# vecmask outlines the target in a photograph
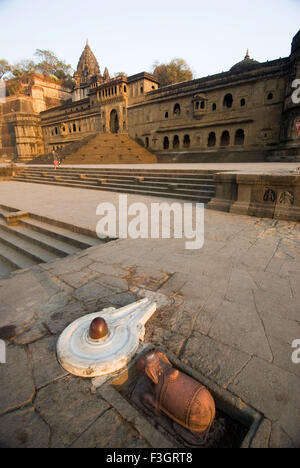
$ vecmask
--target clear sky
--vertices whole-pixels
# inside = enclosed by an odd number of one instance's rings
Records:
[[[249,48],[251,58],[261,61],[271,60],[289,55],[292,38],[300,28],[300,0],[251,0],[247,2],[240,0],[126,0],[0,0],[0,59],[5,58],[11,63],[27,58],[32,58],[36,49],[50,49],[59,57],[76,68],[78,60],[87,39],[100,65],[101,73],[106,65],[111,75],[121,71],[130,75],[143,71],[150,71],[154,61],[167,62],[176,57],[185,59],[194,72],[196,77],[204,76],[228,70],[232,65],[244,58],[247,48]]]

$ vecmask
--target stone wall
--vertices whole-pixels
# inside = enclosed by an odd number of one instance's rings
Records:
[[[273,218],[294,221],[300,221],[300,172],[285,172],[281,172],[268,174],[254,173],[219,173],[214,176],[216,187],[216,197],[209,202],[208,208],[233,213],[261,217]]]
[[[44,141],[40,119],[40,112],[50,107],[56,106],[70,97],[70,91],[59,83],[50,78],[42,75],[35,74],[23,77],[18,80],[11,80],[6,83],[7,95],[13,89],[13,85],[17,84],[16,93],[5,97],[0,103],[0,158],[3,160],[12,160],[25,161],[44,153]]]
[[[282,107],[285,96],[286,78],[279,73],[264,79],[254,79],[250,72],[247,77],[241,78],[239,82],[229,83],[229,76],[217,86],[204,92],[197,91],[196,82],[191,82],[184,87],[171,94],[165,87],[159,92],[150,93],[142,104],[129,107],[128,112],[129,133],[132,138],[139,138],[154,151],[163,151],[167,153],[175,150],[186,151],[203,151],[220,149],[233,150],[231,149],[269,148],[279,144]]]
[[[44,149],[43,140],[41,131],[39,115],[34,112],[33,107],[33,101],[31,97],[9,97],[4,104],[0,104],[1,111],[0,116],[0,157],[5,160],[13,159],[26,160],[43,153]]]

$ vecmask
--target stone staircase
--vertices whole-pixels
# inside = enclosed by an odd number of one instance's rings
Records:
[[[28,268],[41,263],[45,263],[77,253],[84,249],[98,245],[104,242],[93,235],[85,232],[75,232],[70,229],[63,223],[55,221],[39,216],[27,213],[12,211],[10,208],[0,207],[0,279],[7,277],[10,273],[18,269]]]
[[[64,164],[70,164],[74,165],[79,164],[137,164],[142,163],[147,164],[156,163],[157,159],[155,155],[132,139],[126,134],[114,134],[108,133],[106,134],[92,134],[87,137],[69,144],[58,154],[60,161]],[[53,164],[53,155],[50,153],[31,160],[28,164]]]
[[[26,168],[23,172],[15,176],[13,180],[18,181],[43,184],[47,184],[88,189],[110,191],[122,193],[148,195],[159,197],[165,197],[191,201],[202,203],[208,203],[211,198],[215,196],[215,185],[213,177],[214,171],[192,170],[129,169],[97,168],[67,168],[62,166],[56,172],[51,168],[45,168],[42,170],[37,167]]]
[[[62,163],[69,155],[71,155],[76,152],[82,147],[87,144],[90,140],[96,137],[96,134],[92,134],[88,136],[79,140],[77,140],[66,145],[64,149],[58,153],[59,158]],[[50,152],[43,155],[37,157],[25,163],[29,165],[34,164],[39,164],[43,165],[48,164],[53,164],[53,157],[52,152]]]

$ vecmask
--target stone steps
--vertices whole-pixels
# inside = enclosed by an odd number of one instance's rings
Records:
[[[182,183],[182,180],[174,182],[175,181],[170,182],[166,178],[165,182],[149,180],[137,181],[132,177],[128,177],[121,179],[117,179],[102,177],[104,178],[93,176],[95,177],[87,177],[83,179],[85,185],[99,185],[109,187],[114,187],[127,189],[134,185],[138,184],[139,188],[145,187],[151,191],[151,189],[158,190],[168,191],[170,185],[174,184],[178,189],[190,191],[191,190],[197,190],[201,189],[214,192],[214,181],[212,180],[204,179],[197,183],[197,179],[191,181],[195,183],[190,183],[187,179],[186,183]],[[55,181],[62,181],[70,183],[77,183],[79,179],[73,175],[62,175],[58,176],[53,176],[43,177],[44,183]],[[33,172],[30,176],[31,181],[40,180]],[[21,174],[18,180],[23,180],[24,176]],[[28,173],[25,178],[26,180],[29,176]],[[101,184],[101,180],[105,181]]]
[[[123,163],[125,164],[154,163],[158,162],[156,156],[145,148],[132,139],[126,134],[108,134],[92,134],[82,139],[74,141],[66,145],[64,149],[58,153],[58,157],[63,164],[116,164]],[[53,163],[53,157],[51,153],[48,153],[30,161],[31,164],[49,164]]]
[[[0,239],[1,243],[6,245],[23,254],[27,257],[31,259],[36,263],[46,263],[51,261],[58,257],[54,254],[45,249],[41,246],[34,244],[28,239],[22,238],[11,229],[8,233],[0,224]]]
[[[55,239],[61,242],[64,242],[81,250],[98,245],[101,241],[97,238],[93,238],[84,234],[73,232],[58,226],[52,226],[41,221],[39,221],[37,216],[21,220],[20,221],[20,225],[24,226],[34,231],[45,234],[51,239]]]
[[[96,237],[96,234],[89,235],[82,232],[78,232],[80,228],[68,229],[63,223],[32,214],[26,216],[26,213],[22,213],[22,217],[18,217],[16,212],[9,208],[1,207],[0,214],[0,280],[6,277],[13,271],[19,269],[29,268],[37,264],[50,262],[79,252],[83,249],[102,244],[104,241]],[[13,224],[6,220],[5,215],[15,215]]]
[[[0,220],[0,233],[1,230],[19,237],[24,240],[29,242],[34,245],[36,245],[55,255],[55,257],[64,257],[68,255],[71,255],[80,251],[80,249],[75,247],[64,241],[58,240],[53,239],[44,233],[30,229],[30,225],[28,223],[19,221],[26,226],[16,226],[12,227],[6,225],[5,221]]]
[[[22,269],[29,268],[37,264],[37,262],[29,258],[24,254],[20,253],[20,252],[15,250],[14,247],[8,246],[8,245],[1,242],[1,239],[0,241],[0,256],[2,260],[4,260],[5,263],[10,265],[11,269],[11,271],[13,271],[17,269]],[[1,271],[2,273],[2,268]]]
[[[212,175],[204,174],[197,178],[193,174],[188,177],[183,176],[179,178],[175,174],[171,174],[172,178],[167,175],[158,176],[153,176],[143,175],[141,178],[140,174],[112,174],[99,172],[81,173],[60,170],[56,172],[47,172],[39,173],[36,171],[31,171],[29,170],[24,173],[19,175],[20,178],[25,178],[38,176],[47,179],[59,178],[63,177],[66,180],[83,179],[86,181],[98,180],[100,178],[104,179],[109,177],[109,180],[117,183],[126,182],[138,182],[144,184],[151,183],[162,184],[166,184],[170,183],[170,178],[172,179],[177,178],[176,184],[177,183],[182,185],[187,184],[191,185],[194,184],[198,186],[199,184],[214,185],[214,181]]]
[[[215,195],[215,185],[213,177],[213,172],[176,170],[177,171],[167,170],[136,169],[88,168],[61,168],[57,171],[49,170],[42,171],[38,168],[34,167],[29,167],[23,172],[14,177],[15,180],[34,183],[56,185],[79,188],[145,195],[150,195],[158,197],[162,197],[173,198],[197,202],[206,203]]]

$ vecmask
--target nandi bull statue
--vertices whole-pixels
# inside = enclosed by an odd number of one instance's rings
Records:
[[[176,422],[194,433],[199,435],[208,432],[215,418],[215,403],[209,391],[197,381],[174,368],[164,353],[158,352],[153,352],[138,359],[137,367],[140,371],[144,371],[148,378],[152,381],[149,387],[149,392],[145,392],[142,397],[145,403],[152,406],[155,409],[163,412]]]

